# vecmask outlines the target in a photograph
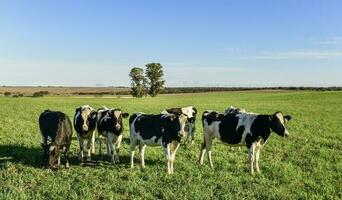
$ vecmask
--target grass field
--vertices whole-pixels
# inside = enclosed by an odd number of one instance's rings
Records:
[[[133,99],[129,98],[83,98],[61,97],[27,98],[0,98],[0,199],[192,199],[342,199],[342,188],[342,92],[298,92],[276,91],[259,91],[255,92],[231,92],[176,95],[164,95],[154,98]],[[197,162],[202,134],[201,123],[198,119],[195,145],[191,147],[182,146],[177,153],[175,163],[175,173],[167,176],[165,160],[162,149],[147,147],[145,156],[146,162],[145,172],[139,167],[138,154],[136,149],[135,170],[130,170],[129,162],[128,120],[124,121],[125,125],[124,140],[121,149],[121,164],[112,167],[108,161],[80,166],[77,160],[78,144],[74,134],[71,151],[72,157],[70,169],[55,171],[44,169],[37,119],[40,113],[47,108],[66,112],[72,118],[76,107],[84,104],[89,104],[96,108],[105,105],[109,107],[118,107],[130,113],[138,111],[149,113],[157,113],[165,108],[192,105],[197,107],[200,114],[207,109],[223,111],[227,107],[231,105],[245,108],[249,111],[271,114],[279,110],[294,117],[287,125],[291,136],[285,139],[273,134],[266,145],[261,151],[260,164],[261,174],[251,175],[246,168],[247,151],[245,147],[231,147],[221,144],[215,140],[213,148],[213,160],[215,169],[211,171],[206,157],[204,166],[199,166]]]

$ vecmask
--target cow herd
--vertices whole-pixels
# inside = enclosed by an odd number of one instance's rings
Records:
[[[139,155],[141,167],[145,169],[144,155],[146,146],[161,146],[166,157],[167,165],[167,171],[169,174],[173,173],[173,164],[177,150],[179,149],[181,141],[192,144],[194,143],[197,109],[192,106],[181,108],[176,108],[166,109],[157,114],[134,113],[129,117],[129,114],[120,109],[103,107],[96,110],[87,104],[76,108],[73,122],[73,126],[77,134],[77,138],[79,143],[79,152],[78,156],[81,163],[85,161],[84,154],[86,152],[86,161],[91,161],[91,155],[95,153],[95,132],[98,131],[99,156],[102,161],[102,142],[105,138],[106,144],[107,154],[112,164],[120,163],[120,149],[124,128],[124,118],[129,118],[130,137],[130,166],[134,169],[134,161],[135,147],[139,145]],[[285,138],[289,134],[284,124],[292,118],[287,115],[283,115],[280,111],[270,115],[264,115],[248,112],[243,109],[231,107],[222,112],[210,111],[205,111],[202,115],[203,137],[203,142],[201,145],[199,157],[199,163],[203,164],[205,152],[207,152],[210,166],[213,168],[213,164],[211,156],[212,141],[215,137],[226,144],[235,145],[245,145],[248,149],[248,160],[251,173],[260,172],[258,162],[261,147],[265,144],[272,131]],[[72,123],[70,119],[66,114],[56,111],[45,110],[39,117],[39,125],[42,138],[41,144],[44,151],[44,156],[48,164],[51,169],[59,169],[61,153],[64,155],[65,163],[65,168],[69,167],[69,151],[72,139]]]

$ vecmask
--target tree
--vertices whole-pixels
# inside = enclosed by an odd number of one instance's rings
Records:
[[[147,80],[148,78],[147,83],[149,87],[148,93],[153,97],[160,93],[161,90],[163,89],[165,81],[162,78],[164,74],[163,75],[162,65],[159,63],[151,63],[146,65],[146,69],[145,73]]]
[[[144,76],[144,72],[142,68],[135,67],[133,68],[132,68],[129,74],[130,77],[132,82],[131,83],[132,96],[140,98],[140,97],[144,96],[145,92],[145,87],[144,85],[146,81]]]

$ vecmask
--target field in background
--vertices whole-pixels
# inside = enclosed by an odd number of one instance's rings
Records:
[[[50,93],[48,94],[55,95],[64,95],[93,94],[114,94],[119,93],[126,92],[130,90],[130,88],[122,87],[45,87],[47,86],[42,87],[20,86],[2,86],[4,87],[0,87],[0,94],[4,94],[5,92],[9,92],[13,94],[24,94],[24,96],[31,96],[33,93],[41,91],[46,91]]]
[[[342,177],[342,114],[342,92],[328,92],[251,91],[247,92],[224,92],[174,95],[162,95],[155,98],[132,99],[112,98],[72,98],[68,97],[18,98],[0,97],[0,199],[99,199],[103,198],[126,199],[140,198],[145,199],[252,199],[342,199],[341,183]],[[124,138],[121,150],[121,164],[112,167],[108,161],[80,166],[77,160],[78,145],[75,134],[72,143],[72,160],[70,168],[57,171],[52,171],[43,167],[37,119],[42,110],[48,109],[64,111],[72,118],[76,107],[85,104],[89,104],[96,108],[103,106],[120,108],[130,113],[138,111],[149,113],[158,113],[164,108],[194,105],[199,109],[199,117],[205,109],[222,111],[229,106],[243,107],[249,111],[271,114],[279,110],[293,117],[287,126],[291,136],[285,139],[272,134],[265,147],[261,150],[260,163],[261,174],[250,175],[246,167],[247,151],[245,147],[231,147],[214,142],[213,153],[214,170],[210,169],[206,157],[204,166],[199,166],[197,162],[202,133],[201,122],[197,120],[196,144],[191,147],[182,146],[177,153],[175,161],[175,174],[167,176],[165,160],[162,149],[147,147],[145,156],[146,162],[146,171],[140,170],[138,158],[138,148],[136,149],[135,170],[129,169],[129,155],[128,120],[124,120],[125,126]],[[96,144],[96,154],[98,149]]]

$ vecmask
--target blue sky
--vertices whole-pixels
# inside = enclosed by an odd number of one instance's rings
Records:
[[[128,72],[132,66],[142,67],[149,62],[160,62],[164,67],[167,86],[342,86],[342,1],[295,0],[280,1],[268,0],[251,1],[184,0],[164,1],[160,0],[136,1],[34,1],[0,0],[0,85],[32,85],[93,86],[100,84],[107,86],[129,86]]]

